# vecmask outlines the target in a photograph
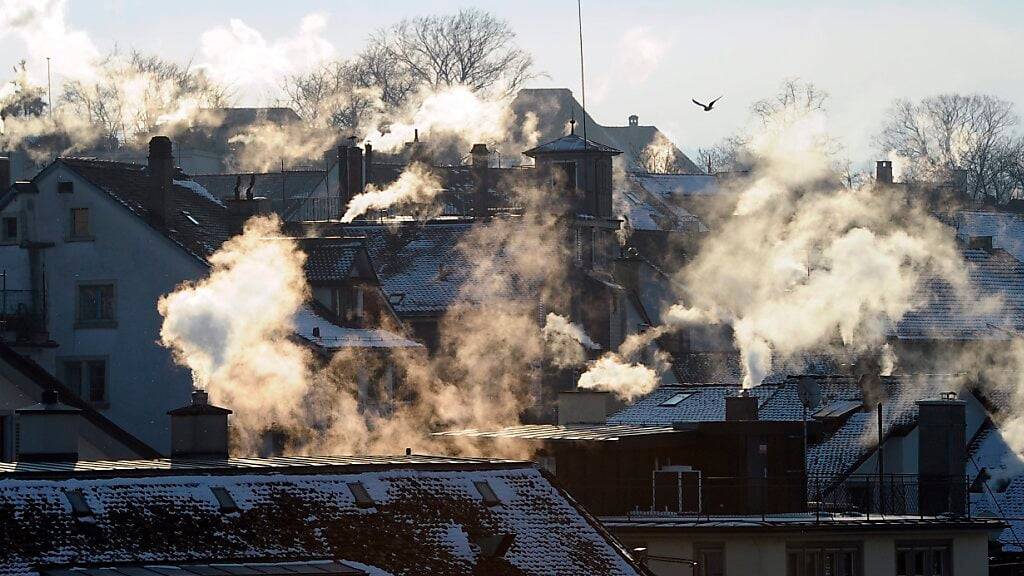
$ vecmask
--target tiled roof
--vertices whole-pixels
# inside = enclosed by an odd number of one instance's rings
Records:
[[[1020,214],[997,212],[963,211],[956,214],[954,218],[958,237],[965,239],[970,237],[989,236],[993,237],[993,246],[1007,251],[1019,260],[1024,261],[1024,218]]]
[[[993,424],[987,423],[975,436],[968,448],[967,474],[970,480],[975,480],[983,468],[986,473],[987,481],[981,486],[981,490],[970,494],[972,514],[979,516],[989,516],[1005,519],[1010,525],[1001,532],[997,539],[1003,546],[1004,550],[1019,552],[1024,552],[1024,474],[1020,473],[1024,464],[1020,455],[1014,453]]]
[[[422,345],[392,332],[377,328],[358,328],[341,326],[317,313],[316,306],[308,305],[300,309],[296,314],[294,319],[296,332],[299,336],[321,348],[328,350],[347,348],[418,348]],[[314,328],[318,329],[318,333],[314,333]]]
[[[586,140],[581,136],[573,133],[548,142],[526,151],[522,153],[528,156],[534,157],[540,154],[575,153],[585,152],[584,151],[615,155],[621,154],[621,150],[588,139]]]
[[[144,201],[154,190],[154,184],[145,166],[135,164],[76,158],[61,158],[56,161],[64,164],[95,186],[105,192],[156,228],[162,233],[194,256],[204,261],[231,236],[231,225],[227,208],[189,187],[178,185],[171,186],[171,202],[173,206],[169,221],[160,224],[151,218]],[[182,180],[184,176],[180,175],[175,180]]]
[[[332,560],[315,560],[298,562],[226,562],[210,564],[186,563],[132,564],[121,564],[84,568],[58,568],[41,570],[42,576],[124,576],[128,574],[136,576],[233,576],[255,574],[327,576],[366,576],[370,573],[363,569],[363,565]],[[373,576],[383,573],[375,571]]]
[[[395,311],[401,316],[432,316],[442,314],[466,296],[463,288],[474,268],[467,255],[460,247],[460,242],[474,224],[469,220],[435,220],[423,224],[411,222],[377,225],[362,224],[350,225],[316,225],[317,233],[344,236],[365,236],[370,257],[383,289]],[[518,292],[508,297],[529,297],[526,288],[519,292],[513,275],[509,270],[510,289]],[[292,225],[288,230],[295,235],[303,235],[306,228]],[[500,267],[503,256],[497,254],[489,257]]]
[[[1008,253],[999,249],[991,253],[984,250],[966,249],[961,251],[967,264],[971,284],[984,296],[996,296],[1002,298],[1004,305],[995,310],[982,313],[972,313],[963,303],[960,296],[947,282],[936,278],[924,280],[921,289],[921,299],[927,303],[922,307],[909,312],[903,317],[892,332],[900,339],[943,339],[960,340],[983,339],[1009,339],[1013,334],[1024,330],[1024,264]]]
[[[353,267],[360,253],[366,251],[365,240],[361,238],[305,238],[299,240],[299,246],[306,254],[307,258],[304,265],[304,269],[307,280],[312,283],[325,282],[341,282],[349,278]]]
[[[137,468],[103,477],[79,474],[41,479],[0,475],[0,541],[0,574],[34,574],[40,565],[109,565],[127,562],[164,563],[196,563],[251,559],[263,562],[332,557],[395,575],[445,574],[582,574],[627,575],[642,573],[615,540],[532,465],[446,459],[450,462],[332,465],[318,469],[281,467],[236,469],[209,469],[200,473],[170,468],[151,475]],[[484,482],[499,502],[489,502],[479,485]]]
[[[735,395],[742,389],[737,385],[707,384],[661,386],[622,410],[608,417],[607,422],[613,424],[652,426],[670,426],[676,422],[692,422],[723,421],[725,418],[724,397]],[[779,390],[779,386],[764,385],[753,388],[750,392],[759,399],[761,405]],[[672,406],[660,406],[676,394],[691,394],[683,400]]]
[[[696,196],[713,195],[720,192],[717,176],[702,174],[669,174],[647,173],[632,173],[628,177],[646,191],[660,198],[667,200],[685,196]]]

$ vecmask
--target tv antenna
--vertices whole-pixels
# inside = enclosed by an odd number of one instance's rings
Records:
[[[585,150],[587,146],[587,132],[586,109],[585,75],[584,60],[583,28],[582,25],[582,9],[581,4],[582,0],[577,0],[578,8],[578,23],[580,51],[580,61],[582,108],[582,122],[584,145]]]

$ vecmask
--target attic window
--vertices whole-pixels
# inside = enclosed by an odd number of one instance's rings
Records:
[[[214,487],[209,488],[218,502],[220,512],[225,513],[233,513],[239,511],[238,505],[225,487]]]
[[[194,217],[187,211],[181,211],[182,214],[193,224],[197,226],[201,225],[200,224],[198,220]]]
[[[388,302],[393,306],[401,305],[404,301],[405,293],[393,293],[388,296]]]
[[[672,407],[676,406],[686,399],[693,395],[693,393],[677,393],[667,399],[659,404],[659,406],[664,407]]]
[[[500,505],[502,503],[487,481],[477,481],[473,484],[481,496],[485,505],[489,507]]]
[[[486,535],[477,536],[473,541],[479,548],[481,557],[491,559],[504,557],[514,542],[515,538],[515,534],[505,533],[504,534]]]
[[[347,483],[347,485],[355,500],[357,506],[361,508],[369,508],[377,506],[375,502],[361,482]]]
[[[72,508],[73,515],[77,518],[88,518],[93,516],[94,514],[87,502],[81,489],[72,489],[70,490],[65,490],[64,494]]]
[[[74,193],[74,183],[71,181],[59,181],[57,187],[58,193]]]

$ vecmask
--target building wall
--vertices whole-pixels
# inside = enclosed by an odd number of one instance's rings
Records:
[[[29,355],[54,375],[59,377],[61,359],[99,357],[107,360],[107,401],[94,407],[123,428],[164,453],[170,449],[166,410],[187,404],[192,382],[188,371],[175,365],[169,352],[157,344],[162,319],[157,310],[157,300],[184,281],[206,275],[207,267],[106,194],[96,189],[60,164],[37,180],[39,194],[23,195],[4,209],[2,214],[21,212],[33,241],[53,243],[42,252],[50,337],[59,346],[53,350],[40,349]],[[116,326],[104,328],[75,327],[78,285],[84,282],[114,283]],[[68,241],[70,210],[74,207],[88,207],[92,241]],[[0,265],[15,270],[28,270],[18,259],[28,260],[27,251],[6,246],[0,252]],[[57,193],[57,181],[74,181],[74,193]],[[9,278],[9,285],[29,287],[28,278]],[[34,202],[29,211],[27,201]]]
[[[956,532],[922,531],[906,530],[874,533],[808,531],[804,533],[766,533],[762,532],[720,533],[706,531],[649,533],[621,532],[612,529],[628,548],[646,547],[648,556],[681,559],[694,559],[697,547],[721,544],[725,553],[724,572],[726,576],[771,575],[786,576],[787,572],[787,546],[791,544],[826,542],[835,542],[858,545],[861,551],[862,564],[861,576],[891,575],[896,573],[896,546],[898,541],[950,541],[952,550],[952,575],[957,576],[970,576],[988,573],[988,535],[981,530]],[[658,576],[688,576],[697,572],[682,563],[652,560],[647,565]]]

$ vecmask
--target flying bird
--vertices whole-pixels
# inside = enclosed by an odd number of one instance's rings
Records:
[[[722,96],[719,96],[706,105],[692,98],[693,103],[703,108],[704,112],[711,112],[716,102],[722,98]]]

